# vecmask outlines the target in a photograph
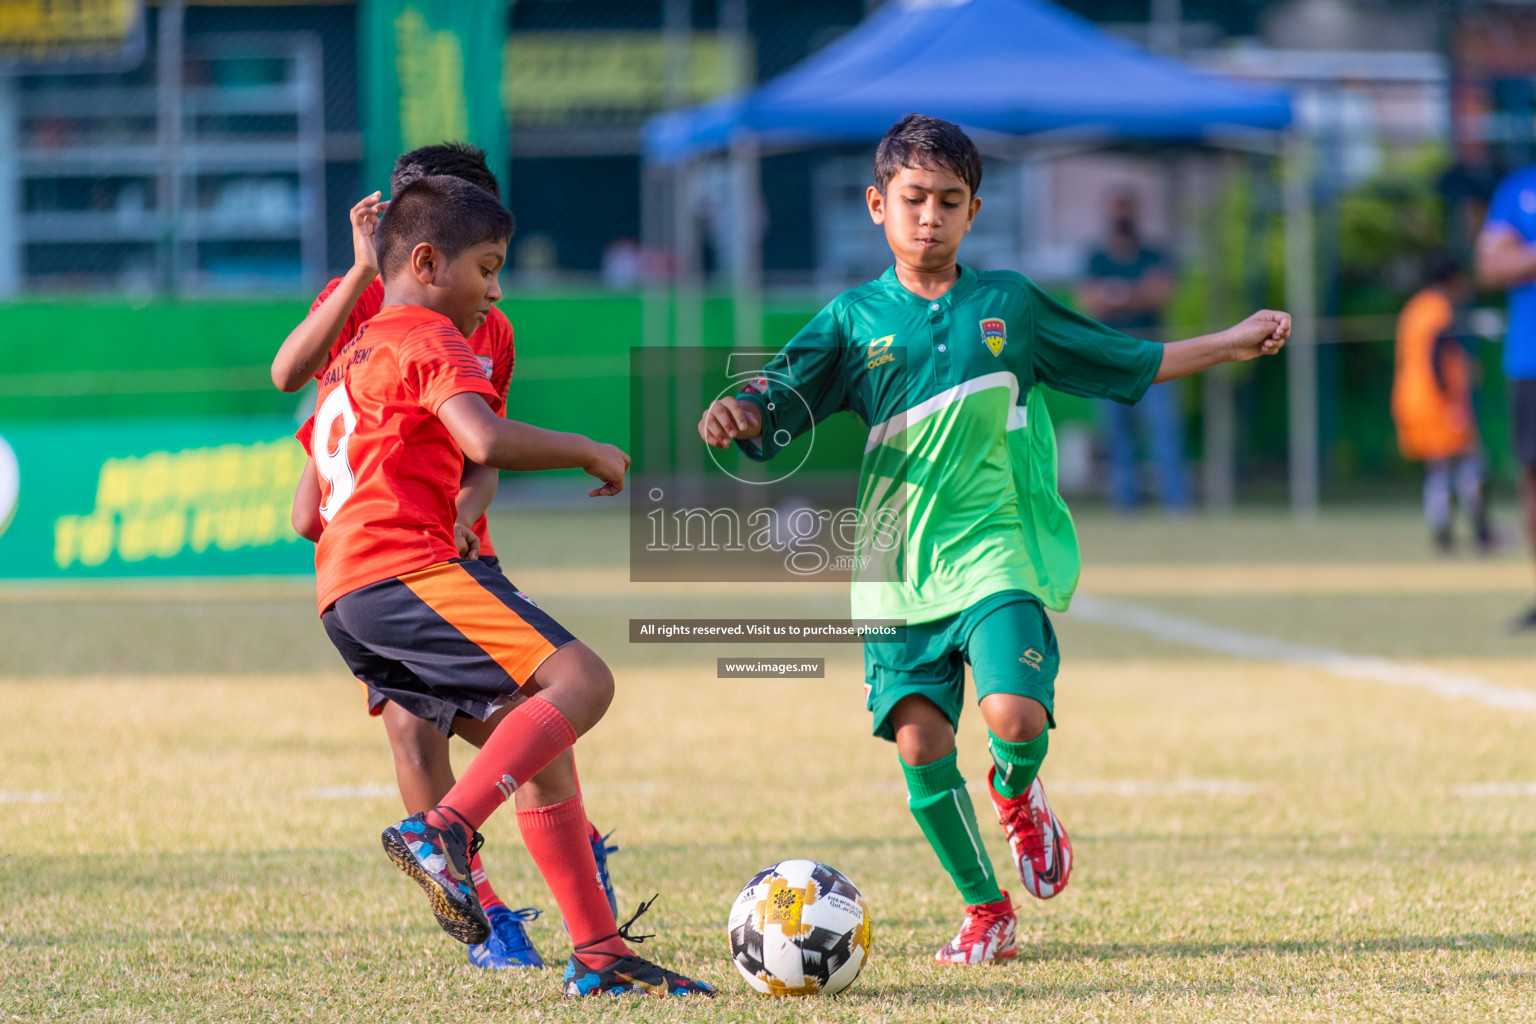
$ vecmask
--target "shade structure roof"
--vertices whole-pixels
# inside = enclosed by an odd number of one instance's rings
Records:
[[[891,0],[862,24],[783,74],[750,91],[653,118],[643,130],[646,155],[669,164],[727,147],[738,133],[751,133],[767,144],[811,144],[877,140],[894,121],[912,110],[949,119],[974,132],[1016,136],[1073,131],[1137,140],[1196,140],[1210,136],[1280,130],[1291,122],[1291,103],[1286,91],[1226,78],[1154,53],[1108,33],[1045,0]]]

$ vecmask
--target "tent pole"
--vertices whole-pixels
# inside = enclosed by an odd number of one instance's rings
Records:
[[[734,213],[732,225],[732,271],[734,347],[738,349],[756,349],[762,346],[762,201],[760,185],[760,146],[754,133],[740,132],[733,138],[730,149],[731,177]]]
[[[675,277],[677,286],[676,319],[672,342],[679,348],[698,347],[703,344],[701,242],[694,194],[695,160],[686,160],[675,167],[673,177],[673,238],[676,262]]]
[[[642,322],[641,343],[645,348],[666,345],[668,327],[666,283],[667,273],[658,256],[667,249],[667,194],[669,190],[667,169],[646,158],[642,158],[640,208],[640,257],[639,280],[642,304]]]
[[[668,346],[672,301],[671,269],[662,256],[669,251],[669,201],[670,195],[669,168],[643,157],[641,172],[641,217],[640,272],[641,328],[640,347],[646,351],[631,354],[631,424],[638,425],[639,435],[631,434],[630,443],[640,465],[650,474],[661,475],[671,460],[672,435],[668,411],[673,404],[665,382],[657,378],[657,368],[669,353],[662,351]]]
[[[1235,410],[1233,380],[1230,366],[1211,367],[1200,375],[1202,430],[1201,488],[1204,505],[1209,513],[1220,515],[1231,512],[1235,494]],[[1195,213],[1192,176],[1195,170],[1188,158],[1174,158],[1171,167],[1174,185],[1176,221],[1181,230],[1181,241],[1188,243],[1180,247],[1179,261],[1182,266],[1188,263],[1197,248],[1187,236],[1200,228],[1213,245],[1198,254],[1208,281],[1218,278],[1217,266],[1232,255],[1222,250],[1221,232],[1210,229],[1220,216],[1213,203],[1202,210],[1202,224],[1192,224]],[[1214,161],[1218,174],[1225,178],[1226,163],[1218,154]],[[1209,304],[1204,312],[1208,320],[1214,311]],[[1220,319],[1226,320],[1227,309],[1221,308]]]
[[[1289,135],[1284,150],[1285,295],[1292,318],[1292,332],[1286,348],[1288,404],[1290,503],[1293,518],[1314,519],[1319,507],[1318,376],[1316,346],[1316,275],[1311,203],[1312,155],[1310,141],[1297,131]]]
[[[677,382],[674,433],[678,440],[675,465],[680,477],[696,485],[704,469],[702,445],[690,442],[701,409],[703,365],[701,349],[704,343],[703,290],[701,242],[694,185],[696,161],[688,160],[677,165],[674,173],[673,233],[677,262],[676,274],[677,288],[673,342],[676,348],[674,364]]]

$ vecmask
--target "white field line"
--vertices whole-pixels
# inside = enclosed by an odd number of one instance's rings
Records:
[[[1258,784],[1227,779],[1188,778],[1169,781],[1132,779],[1099,781],[1081,780],[1056,780],[1049,783],[1049,792],[1062,793],[1127,796],[1169,795],[1188,794],[1248,796],[1258,793],[1261,788]]]
[[[1465,797],[1530,796],[1536,796],[1536,782],[1486,782],[1484,783],[1469,783],[1453,785],[1451,791],[1453,795]]]
[[[1442,671],[1429,666],[1374,657],[1359,656],[1226,628],[1136,605],[1079,594],[1073,602],[1069,617],[1143,633],[1161,639],[1246,659],[1267,661],[1328,672],[1337,676],[1423,690],[1445,699],[1470,700],[1498,709],[1536,712],[1536,692],[1504,688],[1477,677]]]
[[[396,786],[377,783],[367,783],[356,785],[341,785],[316,788],[308,791],[307,795],[314,798],[332,800],[369,799],[396,798],[399,794]]]
[[[651,781],[621,782],[611,782],[595,781],[588,783],[583,783],[582,788],[583,793],[649,796],[654,794],[657,786]]]
[[[1050,794],[1073,794],[1135,797],[1150,796],[1169,796],[1191,794],[1237,796],[1250,796],[1258,793],[1265,787],[1241,780],[1208,778],[1183,778],[1174,780],[1134,779],[1093,780],[1047,779],[1042,776]],[[875,792],[907,794],[905,782],[892,780],[873,783],[868,787]],[[978,801],[988,796],[988,787],[985,780],[972,780],[966,787]]]
[[[0,790],[0,803],[49,803],[58,801],[59,797],[55,794],[42,791],[8,791]]]

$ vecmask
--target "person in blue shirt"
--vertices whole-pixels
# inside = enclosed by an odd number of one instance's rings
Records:
[[[1080,295],[1085,311],[1100,323],[1138,337],[1162,340],[1162,312],[1172,293],[1173,277],[1162,253],[1144,244],[1140,233],[1138,201],[1134,192],[1126,190],[1115,193],[1108,203],[1108,234],[1102,247],[1090,254]],[[1133,407],[1106,400],[1098,402],[1098,416],[1104,428],[1109,468],[1107,495],[1113,507],[1127,512],[1137,504],[1139,497],[1136,458],[1136,427],[1143,434],[1154,469],[1153,487],[1164,508],[1174,512],[1187,511],[1190,501],[1182,457],[1183,438],[1177,382],[1153,385]]]
[[[1508,322],[1504,353],[1504,368],[1508,381],[1508,401],[1512,418],[1511,443],[1520,467],[1520,489],[1523,518],[1532,547],[1536,551],[1536,165],[1509,174],[1496,190],[1477,240],[1477,268],[1480,285],[1508,290]],[[1536,630],[1536,604],[1512,624],[1516,630]]]

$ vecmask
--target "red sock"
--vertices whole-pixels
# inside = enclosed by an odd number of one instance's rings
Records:
[[[628,955],[630,949],[616,934],[616,923],[597,875],[597,867],[588,839],[589,826],[581,798],[577,796],[550,806],[518,811],[518,822],[525,845],[559,906],[574,946],[609,937],[583,953],[599,952],[617,956]]]
[[[470,861],[471,873],[471,879],[477,892],[482,908],[487,911],[494,907],[504,907],[505,904],[490,885],[479,852],[472,856]]]
[[[541,770],[576,741],[575,730],[554,705],[539,697],[534,697],[516,708],[501,721],[456,783],[437,806],[451,809],[454,814],[446,814],[435,809],[427,813],[427,821],[437,827],[447,827],[457,819],[477,830],[517,787]]]
[[[601,834],[594,824],[589,821],[587,825],[589,842],[601,841]],[[580,782],[573,757],[572,769],[573,777],[578,796],[581,794],[581,789]]]

